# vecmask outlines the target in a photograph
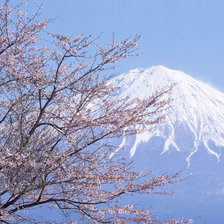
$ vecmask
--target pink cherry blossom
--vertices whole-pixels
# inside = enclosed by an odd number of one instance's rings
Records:
[[[169,92],[170,88],[165,88],[145,100],[133,99],[128,97],[117,100],[119,87],[112,84],[109,80],[111,67],[120,60],[137,54],[136,49],[139,36],[116,43],[114,36],[111,43],[106,46],[100,46],[98,38],[82,35],[75,37],[51,34],[47,38],[51,41],[45,42],[44,38],[47,21],[38,21],[39,10],[33,16],[23,10],[25,2],[17,6],[13,5],[14,1],[6,0],[0,2],[0,92],[1,96],[0,105],[0,223],[18,223],[23,220],[33,224],[35,217],[29,220],[27,215],[23,211],[40,206],[46,206],[72,214],[78,213],[93,223],[154,223],[158,221],[151,218],[150,210],[139,210],[130,205],[122,206],[117,202],[123,195],[131,193],[153,193],[157,188],[177,182],[176,176],[167,176],[163,175],[145,180],[146,172],[133,171],[128,161],[117,156],[111,158],[111,153],[117,150],[117,145],[111,145],[109,140],[129,135],[134,135],[148,130],[136,127],[143,124],[148,124],[152,126],[164,119],[160,112],[166,107],[169,101],[163,100],[163,96]],[[185,223],[176,221],[167,221],[167,223]],[[68,223],[75,223],[79,220],[72,220]]]

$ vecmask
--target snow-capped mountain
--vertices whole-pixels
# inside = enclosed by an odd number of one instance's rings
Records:
[[[136,136],[131,136],[121,139],[120,146],[125,146],[128,150],[126,151],[135,163],[137,169],[150,170],[155,170],[154,174],[169,173],[173,173],[185,167],[184,172],[186,176],[191,176],[182,183],[174,186],[170,186],[169,190],[174,191],[174,197],[169,197],[153,198],[148,199],[144,197],[136,200],[137,204],[143,206],[153,205],[152,209],[160,218],[169,219],[175,218],[178,216],[185,219],[194,218],[194,223],[223,224],[224,216],[223,210],[224,206],[224,94],[208,85],[195,79],[188,75],[182,72],[169,69],[162,66],[155,66],[147,69],[136,69],[116,77],[113,81],[121,87],[120,93],[121,97],[130,96],[144,98],[151,96],[153,92],[166,86],[175,85],[171,92],[169,97],[173,99],[169,107],[164,111],[166,118],[163,123],[154,127],[153,131],[149,132],[145,132]]]
[[[221,92],[204,83],[199,81],[180,71],[172,70],[162,66],[154,66],[147,69],[136,69],[115,78],[114,81],[121,86],[121,97],[128,95],[144,99],[152,95],[153,92],[166,86],[169,86],[175,83],[175,85],[170,96],[172,100],[170,107],[165,111],[166,115],[166,121],[159,126],[156,126],[152,132],[144,133],[136,136],[135,140],[130,147],[130,156],[134,155],[139,145],[144,142],[149,142],[150,139],[156,136],[160,137],[164,140],[164,144],[160,152],[162,154],[172,149],[185,153],[188,165],[192,156],[197,152],[199,147],[203,145],[205,150],[210,154],[216,157],[219,163],[221,152],[221,147],[224,147],[224,93]],[[126,143],[127,139],[123,139],[122,145]],[[187,137],[187,144],[184,142]]]

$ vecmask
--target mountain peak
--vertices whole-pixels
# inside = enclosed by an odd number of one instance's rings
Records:
[[[164,146],[161,153],[164,153],[173,148],[179,151],[184,151],[188,153],[186,159],[189,164],[190,162],[190,158],[197,152],[199,148],[203,146],[208,153],[216,157],[219,162],[221,151],[214,150],[212,146],[224,147],[224,128],[223,124],[224,120],[224,94],[208,85],[195,79],[181,71],[173,70],[160,65],[144,69],[135,69],[114,79],[121,87],[121,97],[129,95],[133,97],[138,97],[143,99],[152,95],[154,91],[161,89],[165,86],[176,84],[171,93],[171,98],[174,99],[168,110],[165,111],[167,118],[164,123],[154,129],[154,131],[149,133],[144,133],[137,136],[135,142],[130,150],[131,156],[133,156],[139,144],[148,141],[155,136],[160,136],[164,141]],[[181,141],[184,135],[189,135],[191,140],[191,141],[184,145]]]
[[[155,72],[171,72],[176,70],[173,70],[162,65],[156,65],[154,66],[153,66],[149,68],[148,69]]]
[[[163,84],[167,84],[185,82],[190,83],[188,82],[193,82],[197,81],[190,76],[185,73],[181,71],[173,70],[161,65],[156,65],[158,66],[154,66],[145,69],[139,68],[131,70],[128,73],[120,75],[125,79],[125,82],[130,83],[128,84],[134,83],[136,84],[142,82],[143,87],[145,83],[146,87],[151,82],[154,84],[159,83],[165,85]]]

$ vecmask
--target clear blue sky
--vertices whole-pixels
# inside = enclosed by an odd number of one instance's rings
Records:
[[[55,32],[70,35],[77,35],[83,33],[95,35],[103,33],[102,41],[109,42],[112,33],[115,32],[118,40],[137,34],[142,36],[139,45],[141,56],[129,59],[118,65],[118,72],[126,72],[134,68],[141,67],[145,68],[153,65],[157,65],[161,64],[170,68],[181,70],[196,78],[206,82],[219,89],[224,91],[224,0],[109,0],[31,0],[30,5],[43,2],[42,16],[46,18],[55,18],[55,22],[49,25],[49,30]]]

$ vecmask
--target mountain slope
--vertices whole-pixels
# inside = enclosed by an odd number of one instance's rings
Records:
[[[173,197],[140,197],[134,199],[134,203],[143,208],[152,205],[151,210],[155,213],[162,219],[170,219],[182,216],[184,220],[194,218],[194,223],[201,224],[222,224],[224,219],[224,174],[223,176],[224,165],[224,94],[208,85],[193,78],[182,72],[169,69],[162,66],[155,66],[147,69],[136,69],[116,77],[113,81],[117,85],[121,86],[120,94],[122,98],[126,96],[139,97],[143,99],[151,96],[153,92],[166,86],[176,84],[169,97],[173,100],[169,108],[164,111],[166,118],[163,123],[155,126],[152,132],[147,132],[134,136],[129,136],[121,140],[120,146],[125,146],[128,150],[122,153],[127,157],[127,153],[131,156],[130,160],[134,161],[136,169],[141,170],[152,170],[154,175],[158,175],[162,173],[174,173],[182,169],[181,176],[189,177],[181,183],[166,188],[167,191],[174,191]],[[189,166],[185,169],[186,161]]]
[[[153,132],[137,135],[133,143],[130,148],[130,155],[133,156],[137,149],[139,144],[150,141],[151,138],[158,136],[164,140],[164,144],[161,151],[162,154],[171,150],[172,149],[185,153],[188,164],[190,164],[191,157],[197,152],[200,146],[204,146],[204,149],[210,154],[216,157],[218,162],[220,160],[221,152],[221,147],[224,147],[224,94],[208,85],[193,78],[182,72],[169,69],[162,66],[155,66],[148,69],[136,69],[115,78],[114,81],[121,86],[121,97],[129,95],[142,98],[148,97],[155,91],[164,87],[175,83],[176,84],[170,96],[173,100],[169,108],[163,113],[166,113],[166,119],[164,123],[154,129]],[[127,143],[127,139],[123,139],[122,145]]]

